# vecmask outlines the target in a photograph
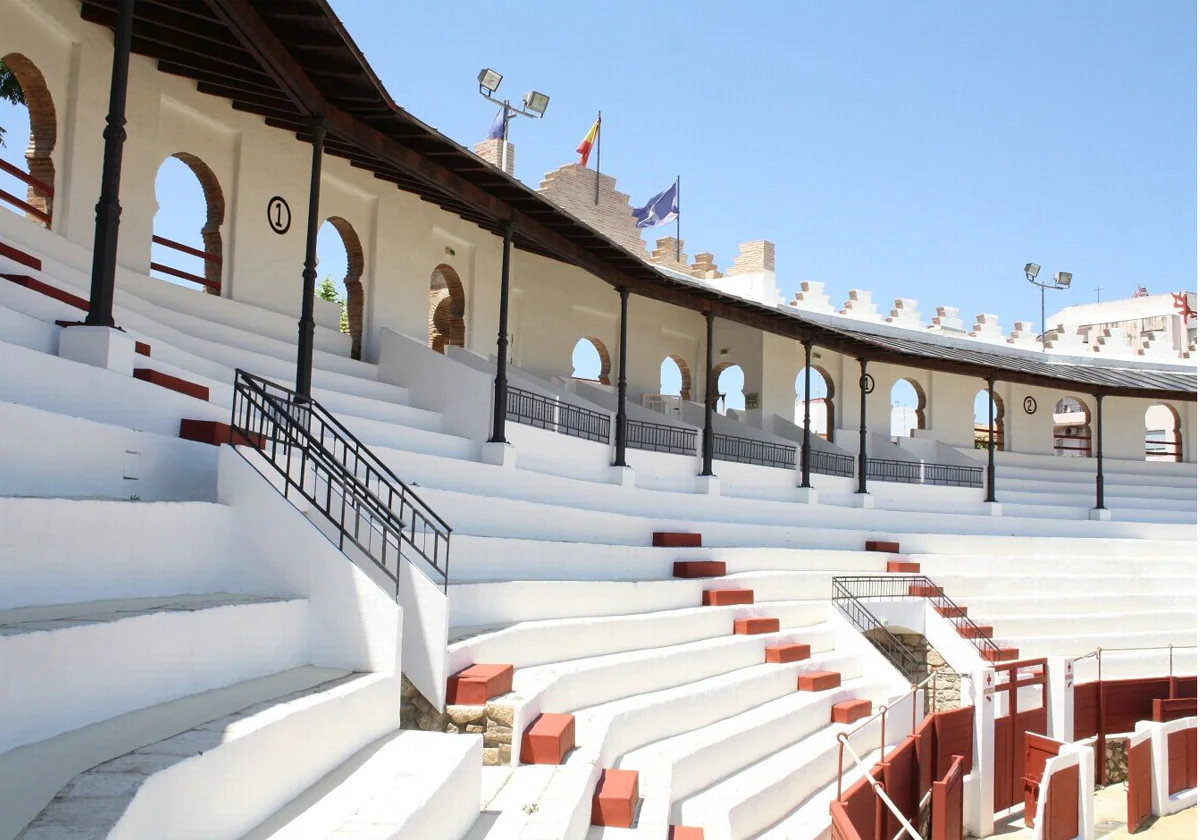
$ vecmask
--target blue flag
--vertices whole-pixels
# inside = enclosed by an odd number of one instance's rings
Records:
[[[643,207],[637,208],[632,211],[636,221],[636,227],[640,229],[659,226],[675,220],[679,216],[678,193],[678,181],[671,187],[655,196]]]
[[[504,130],[503,107],[497,114],[491,126],[487,135],[487,140],[498,140],[503,138]]]

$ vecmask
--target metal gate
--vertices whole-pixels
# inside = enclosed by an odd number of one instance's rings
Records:
[[[1127,752],[1128,759],[1127,812],[1127,830],[1132,835],[1151,817],[1152,803],[1152,758],[1150,737],[1146,736],[1138,743],[1131,743]]]
[[[1006,810],[1024,800],[1024,733],[1029,732],[1045,736],[1048,727],[1046,658],[1006,663],[998,663],[995,667],[995,686],[985,686],[985,695],[990,687],[994,689],[995,711],[994,746],[995,754],[994,777],[994,807],[996,811]]]

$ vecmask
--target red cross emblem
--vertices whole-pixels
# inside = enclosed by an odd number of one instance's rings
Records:
[[[1174,308],[1180,312],[1185,322],[1196,317],[1197,313],[1190,307],[1187,297],[1187,292],[1180,292],[1178,293],[1172,293],[1173,303]]]

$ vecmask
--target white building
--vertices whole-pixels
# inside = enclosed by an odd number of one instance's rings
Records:
[[[1178,355],[1195,350],[1197,333],[1197,292],[1184,290],[1180,292],[1137,296],[1122,299],[1068,306],[1046,318],[1046,329],[1063,331],[1077,335],[1068,341],[1073,345],[1077,340],[1099,352],[1111,351],[1152,357],[1158,354]]]

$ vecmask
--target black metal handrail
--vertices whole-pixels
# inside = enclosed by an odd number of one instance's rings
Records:
[[[832,599],[833,603],[854,627],[860,631],[885,658],[912,683],[928,678],[928,666],[882,623],[866,606],[847,583],[848,578],[834,577]]]
[[[684,455],[695,455],[697,451],[697,430],[693,429],[646,421],[626,419],[626,445],[630,448]]]
[[[414,564],[446,592],[448,576],[451,528],[356,437],[318,403],[277,384],[239,369],[235,374],[230,443],[254,447],[283,478],[285,499],[294,488],[338,530],[338,548],[344,552],[348,541],[363,552],[399,591],[399,569],[391,568],[401,559]]]
[[[983,487],[983,466],[975,466],[925,463],[918,461],[904,461],[868,457],[867,462],[867,476],[869,480],[946,486]]]
[[[867,480],[885,481],[905,483],[921,483],[920,462],[872,458],[868,457],[867,462]]]
[[[855,473],[855,458],[850,455],[814,449],[810,449],[810,468],[812,472],[827,475],[853,477]]]
[[[611,419],[610,415],[510,386],[507,389],[506,409],[509,420],[566,435],[606,443],[610,441]]]
[[[981,651],[988,650],[999,653],[1000,647],[993,639],[983,636],[979,626],[950,598],[946,595],[944,589],[933,582],[929,577],[922,575],[889,574],[879,575],[839,576],[834,578],[836,597],[839,585],[851,595],[860,601],[910,599],[922,599],[929,600],[942,617],[951,622],[963,637],[974,643]]]
[[[778,468],[795,469],[797,449],[793,446],[717,433],[713,437],[713,456],[720,460]]]
[[[923,483],[928,484],[946,486],[975,487],[982,487],[984,470],[983,466],[974,466],[939,464],[930,464],[926,463],[923,470]]]

